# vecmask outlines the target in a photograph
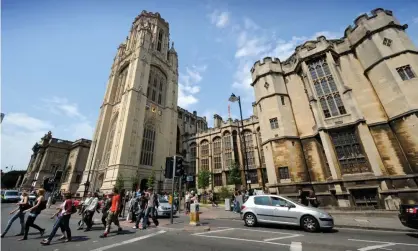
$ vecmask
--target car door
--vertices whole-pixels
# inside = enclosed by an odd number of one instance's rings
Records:
[[[298,225],[298,212],[296,212],[295,208],[294,208],[292,203],[279,197],[274,196],[270,196],[271,198],[272,207],[274,207],[274,221],[284,224]]]
[[[258,221],[266,221],[270,222],[273,221],[274,215],[274,207],[272,207],[270,197],[268,196],[256,196],[254,197],[255,213],[256,211]]]

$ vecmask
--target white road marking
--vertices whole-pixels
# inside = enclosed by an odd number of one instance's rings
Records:
[[[364,242],[373,243],[390,244],[396,245],[413,246],[417,246],[418,248],[418,244],[405,243],[389,242],[375,241],[369,240],[353,239],[347,239],[351,241]]]
[[[290,251],[302,251],[302,243],[300,242],[291,242],[290,249]]]
[[[408,231],[401,231],[383,230],[366,229],[356,228],[351,228],[337,227],[333,229],[338,229],[352,231],[357,231],[374,232],[391,233],[405,234],[406,233],[416,234],[416,232]]]
[[[383,244],[379,245],[369,246],[362,248],[358,249],[358,251],[366,251],[380,249],[382,248],[397,245],[395,244]]]
[[[238,238],[228,237],[219,236],[201,235],[196,235],[196,236],[208,238],[226,239],[231,240],[244,241],[248,242],[263,243],[275,245],[282,246],[290,246],[289,244],[285,244],[281,243],[270,242],[255,240],[251,240]],[[300,250],[296,250],[294,251],[298,251]]]
[[[293,235],[278,237],[274,238],[264,239],[264,241],[266,241],[269,242],[267,241],[280,240],[290,238],[298,237],[300,236],[304,236],[299,234],[295,234]]]
[[[200,235],[212,233],[222,232],[225,231],[234,230],[234,228],[227,228],[223,229],[211,231],[199,233],[192,234],[195,235]]]
[[[393,249],[386,248],[382,248],[382,246],[380,249],[387,250],[391,250]]]
[[[288,236],[289,232],[283,232],[273,231],[259,230],[253,229],[239,228],[235,228],[233,229],[248,231],[260,232],[267,233],[283,234],[287,234]]]
[[[119,246],[131,243],[138,241],[155,236],[161,234],[165,233],[167,231],[162,230],[157,232],[142,236],[128,240],[117,243],[110,245],[106,246],[91,250],[89,251],[102,251],[106,250]]]

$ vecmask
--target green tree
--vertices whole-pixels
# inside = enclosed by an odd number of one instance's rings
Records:
[[[118,189],[119,193],[124,187],[124,180],[121,174],[118,174],[115,185],[115,188]]]
[[[139,170],[137,170],[134,176],[131,177],[132,189],[134,191],[135,191],[139,184],[140,177]]]
[[[199,171],[198,176],[198,188],[206,189],[210,184],[210,180],[211,174],[210,172],[206,170],[201,170],[203,171]]]
[[[241,172],[237,163],[232,163],[229,167],[228,180],[228,184],[238,185],[242,183],[241,176]]]
[[[153,168],[150,176],[147,181],[147,184],[148,188],[154,188],[155,180],[155,171]]]

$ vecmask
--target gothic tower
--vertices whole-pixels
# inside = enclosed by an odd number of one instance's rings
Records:
[[[105,95],[96,127],[88,160],[78,192],[82,194],[85,189],[85,183],[89,181],[88,191],[110,191],[115,185],[117,179],[122,179],[125,189],[131,190],[133,183],[145,188],[153,169],[155,170],[155,179],[159,181],[161,169],[165,164],[165,157],[175,154],[176,146],[178,81],[178,58],[173,46],[169,47],[169,24],[157,13],[143,11],[134,20],[128,37],[119,47],[112,66]]]

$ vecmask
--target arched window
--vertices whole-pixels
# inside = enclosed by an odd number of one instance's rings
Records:
[[[248,162],[248,167],[250,168],[254,168],[255,166],[254,150],[253,139],[252,131],[246,130],[243,134],[246,146],[246,151]]]
[[[346,114],[346,111],[335,82],[325,57],[308,63],[309,72],[312,78],[315,91],[320,101],[320,104],[324,114],[325,118]]]
[[[153,165],[153,161],[154,151],[156,132],[154,126],[150,125],[145,125],[144,128],[142,144],[140,160],[140,164],[142,165],[151,166]]]
[[[164,103],[165,97],[164,93],[166,88],[167,80],[166,74],[159,68],[154,66],[151,66],[148,84],[147,92],[147,96],[148,100],[153,102],[159,105],[163,105]]]
[[[232,140],[231,133],[228,131],[224,133],[223,138],[223,144],[224,160],[224,164],[225,168],[229,168],[233,163],[232,152],[233,151],[232,146]]]
[[[200,147],[200,169],[208,171],[209,169],[209,142],[206,140],[205,140],[201,142]]]
[[[129,65],[127,65],[121,70],[118,76],[117,82],[118,81],[116,92],[115,101],[115,103],[117,103],[121,101],[121,99],[125,86],[128,72]]]
[[[221,137],[216,137],[213,141],[213,154],[214,166],[215,170],[223,169],[222,168],[222,159],[221,155],[222,151],[221,141]]]

